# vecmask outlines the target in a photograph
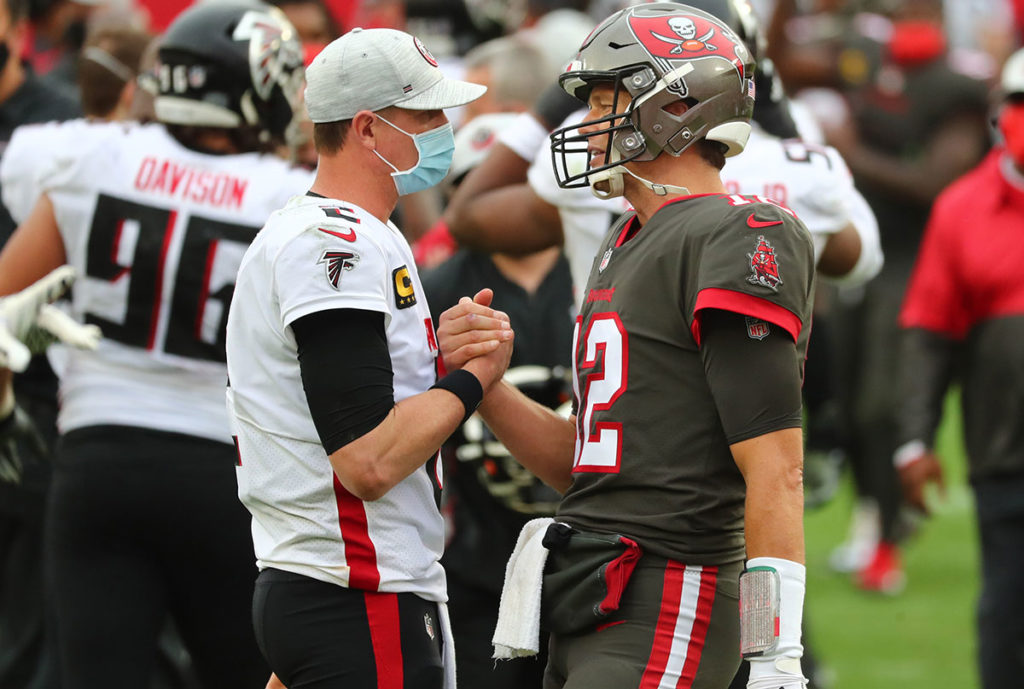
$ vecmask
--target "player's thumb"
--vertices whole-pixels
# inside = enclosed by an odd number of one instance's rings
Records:
[[[494,295],[493,291],[489,288],[482,289],[474,295],[473,300],[476,303],[483,306],[490,306]]]

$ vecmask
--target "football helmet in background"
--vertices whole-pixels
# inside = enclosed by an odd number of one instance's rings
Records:
[[[722,21],[705,12],[678,3],[660,2],[632,6],[611,16],[593,31],[559,80],[566,92],[586,103],[595,84],[606,84],[615,87],[612,114],[552,132],[553,161],[559,185],[567,189],[591,184],[593,175],[631,162],[652,160],[663,152],[676,157],[701,138],[725,144],[727,157],[742,151],[748,137],[754,105],[754,57],[741,38]],[[605,163],[592,168],[578,163],[591,137],[607,137]],[[691,106],[679,116],[666,111],[664,107],[679,100]],[[614,112],[625,95],[631,100],[623,112]]]
[[[193,6],[178,16],[161,39],[156,72],[158,85],[155,107],[157,119],[168,124],[254,130],[262,143],[288,143],[297,129],[295,113],[301,109],[301,94],[304,81],[303,52],[294,29],[279,9],[259,2],[243,3],[210,2]]]

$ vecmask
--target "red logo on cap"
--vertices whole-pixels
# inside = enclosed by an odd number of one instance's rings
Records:
[[[433,67],[438,67],[438,63],[429,51],[417,37],[413,37],[414,43],[417,49],[426,61]]]

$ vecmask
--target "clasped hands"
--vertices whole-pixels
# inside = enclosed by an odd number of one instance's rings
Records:
[[[508,366],[513,348],[514,334],[507,314],[489,307],[493,298],[493,290],[483,289],[472,298],[464,297],[454,306],[445,311],[440,317],[437,333],[440,352],[447,371],[463,369],[471,372],[478,378],[485,392],[499,380]]]

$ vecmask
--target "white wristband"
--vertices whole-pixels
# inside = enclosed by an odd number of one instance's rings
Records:
[[[523,112],[510,125],[501,130],[498,137],[498,142],[506,146],[526,161],[532,163],[548,136],[549,132],[531,113]]]

